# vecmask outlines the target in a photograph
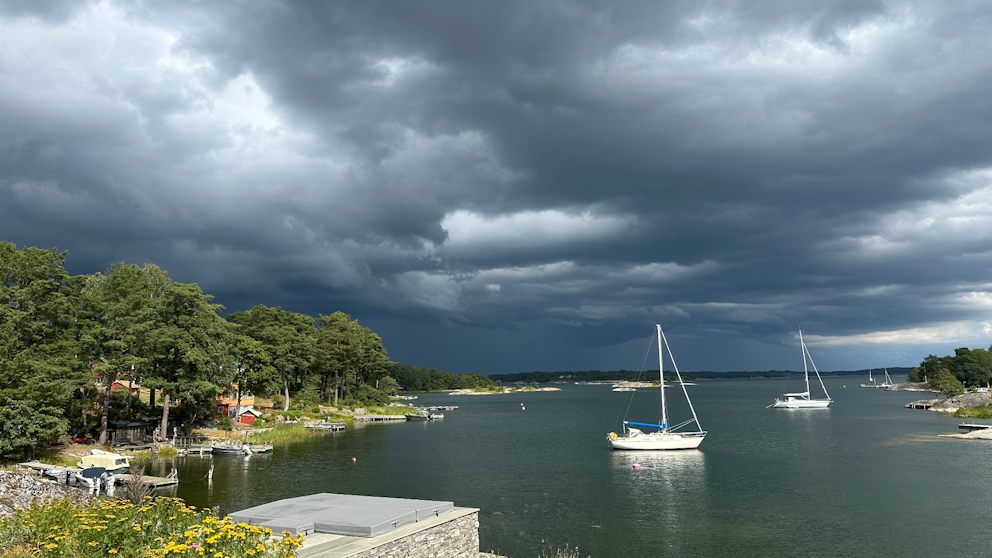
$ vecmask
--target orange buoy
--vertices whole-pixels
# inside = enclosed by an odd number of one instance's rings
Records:
[[[353,457],[352,460],[353,463],[356,463],[357,462],[357,458]]]

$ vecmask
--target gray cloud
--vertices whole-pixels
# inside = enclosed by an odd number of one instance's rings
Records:
[[[313,313],[344,309],[383,331],[395,359],[487,373],[543,368],[616,368],[647,326],[659,319],[683,345],[687,368],[746,369],[794,367],[794,332],[801,324],[823,348],[825,369],[908,363],[956,344],[987,345],[992,197],[990,73],[989,7],[976,1],[944,6],[911,2],[627,2],[375,3],[134,4],[0,2],[0,236],[22,244],[68,248],[73,272],[94,272],[117,260],[157,262],[182,281],[197,281],[233,310],[264,302]]]

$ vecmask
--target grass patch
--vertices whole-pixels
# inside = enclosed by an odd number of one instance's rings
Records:
[[[179,450],[172,446],[164,446],[158,449],[158,457],[163,458],[173,458],[179,456]]]
[[[60,454],[55,454],[53,455],[45,455],[36,457],[38,462],[56,466],[69,467],[75,467],[79,461],[78,457],[62,455]]]
[[[957,410],[954,414],[955,417],[985,419],[992,419],[992,406],[980,406],[982,407],[968,408],[962,408]]]
[[[311,433],[303,424],[289,424],[287,425],[276,425],[270,430],[251,435],[249,439],[250,443],[263,444],[265,443],[272,444],[301,441],[307,438]]]

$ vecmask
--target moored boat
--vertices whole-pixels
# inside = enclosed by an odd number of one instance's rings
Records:
[[[609,433],[607,437],[612,448],[620,450],[678,450],[697,449],[708,432],[702,430],[669,346],[660,325],[656,325],[659,363],[659,375],[661,395],[661,424],[657,424],[623,421],[623,434]],[[692,418],[674,426],[669,426],[663,373],[664,349],[667,351],[690,410],[692,414]],[[647,433],[634,426],[654,428],[658,431]],[[696,430],[679,432],[679,430],[695,424]]]
[[[799,334],[804,363],[804,374],[806,389],[804,392],[788,393],[783,394],[778,398],[768,407],[793,409],[826,408],[832,401],[823,382],[803,340],[801,329]],[[813,368],[824,394],[825,399],[815,399],[811,398],[807,361]]]
[[[84,469],[95,467],[101,467],[111,474],[126,473],[129,469],[129,463],[130,457],[102,450],[94,449],[89,454],[82,456],[77,464],[79,468]]]

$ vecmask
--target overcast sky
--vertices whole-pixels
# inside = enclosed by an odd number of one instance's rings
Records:
[[[393,360],[458,372],[507,373],[527,371],[636,368],[654,322],[665,327],[680,367],[687,370],[802,369],[797,333],[801,326],[819,368],[829,370],[918,364],[924,355],[992,344],[992,4],[987,2],[765,1],[278,2],[52,2],[0,0],[0,240],[67,251],[72,274],[97,272],[117,261],[159,264],[176,280],[197,283],[231,311],[262,304],[315,314],[343,310],[381,334]]]

